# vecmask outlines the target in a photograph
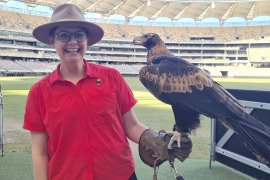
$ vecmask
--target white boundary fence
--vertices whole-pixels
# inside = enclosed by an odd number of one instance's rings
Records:
[[[227,129],[222,126],[218,124],[221,124],[214,119],[212,119],[211,124],[211,136],[210,159],[209,165],[211,169],[211,162],[216,161],[216,160],[224,164],[251,176],[257,179],[270,179],[270,169],[265,165],[259,162],[254,158],[252,159],[248,157],[251,153],[246,150],[241,152],[241,154],[236,152],[232,146],[236,146],[240,147],[244,143],[237,139],[236,135],[231,129],[225,130]],[[241,95],[241,101],[239,98],[239,103],[243,105],[246,108],[247,112],[251,114],[256,111],[255,117],[261,114],[260,119],[265,119],[267,123],[266,125],[270,125],[269,121],[270,107],[270,91],[236,90],[229,90],[237,99],[240,93]],[[229,145],[225,146],[227,142]],[[259,102],[264,101],[266,102]],[[221,132],[224,131],[224,133]]]

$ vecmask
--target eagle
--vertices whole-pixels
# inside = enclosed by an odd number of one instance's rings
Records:
[[[151,94],[164,103],[171,105],[175,120],[174,131],[176,132],[189,134],[200,126],[200,114],[204,115],[210,118],[214,118],[223,124],[228,128],[230,128],[241,137],[250,151],[254,154],[258,161],[270,167],[270,128],[246,112],[245,108],[240,104],[236,98],[232,95],[223,87],[212,79],[208,73],[178,56],[173,55],[159,36],[157,33],[147,33],[133,38],[133,44],[144,46],[147,50],[147,65],[142,67],[139,72],[139,78],[141,82]]]

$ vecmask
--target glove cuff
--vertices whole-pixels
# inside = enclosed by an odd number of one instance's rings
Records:
[[[139,155],[142,161],[146,164],[151,167],[158,166],[168,159],[169,156],[168,153],[167,149],[168,143],[165,138],[164,134],[160,133],[157,132],[151,129],[146,129],[142,134],[140,138],[138,147],[139,149]],[[165,154],[163,153],[166,152]]]

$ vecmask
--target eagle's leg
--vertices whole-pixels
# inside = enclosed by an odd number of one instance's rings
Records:
[[[173,129],[174,132],[173,132],[171,140],[168,147],[169,149],[177,145],[177,146],[181,148],[183,142],[185,143],[184,139],[188,138],[188,134],[190,134],[192,130],[197,129],[195,128],[199,127],[200,122],[199,115],[198,113],[193,111],[193,110],[188,109],[184,109],[181,105],[182,104],[174,104],[173,103],[172,108],[174,114],[175,122]],[[174,144],[175,140],[177,143]]]

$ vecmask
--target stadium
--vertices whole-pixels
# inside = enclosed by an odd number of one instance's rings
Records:
[[[83,8],[85,12],[102,13],[100,18],[88,18],[89,21],[98,23],[105,30],[105,36],[101,42],[89,48],[87,54],[86,59],[90,61],[112,67],[117,69],[123,74],[138,74],[138,70],[145,64],[146,51],[143,47],[132,46],[132,39],[137,35],[148,32],[154,32],[159,34],[173,53],[195,64],[208,70],[212,76],[220,76],[243,77],[250,76],[269,77],[270,55],[269,46],[270,31],[269,20],[257,21],[252,21],[259,16],[268,16],[269,10],[270,2],[264,1],[234,1],[234,3],[227,1],[195,1],[191,3],[187,1],[141,1],[137,2],[129,0],[127,1],[115,1],[113,4],[108,1],[90,1],[86,2],[76,1],[76,5]],[[57,56],[54,50],[47,46],[38,42],[32,37],[31,32],[34,27],[50,21],[49,17],[49,13],[39,12],[37,6],[46,5],[51,8],[64,1],[40,1],[26,4],[23,10],[13,7],[8,2],[1,4],[1,29],[0,34],[2,50],[0,56],[0,72],[2,76],[10,76],[44,74],[51,72],[58,62]],[[229,22],[234,17],[240,17],[245,20],[238,22]],[[112,18],[116,14],[121,15],[126,19],[118,20]],[[148,19],[147,21],[135,20],[137,16],[142,16]],[[189,18],[194,21],[182,21]],[[215,19],[211,21],[205,21],[210,18]],[[164,17],[172,19],[169,22]]]
[[[32,178],[31,169],[31,162],[29,140],[27,132],[20,130],[23,119],[23,114],[26,97],[29,87],[41,77],[53,71],[59,63],[59,59],[54,49],[34,39],[32,35],[32,30],[39,25],[50,22],[51,13],[56,6],[63,3],[73,3],[80,7],[85,13],[85,17],[88,21],[98,23],[104,30],[104,37],[99,43],[87,48],[86,60],[116,69],[125,76],[136,97],[141,103],[136,111],[141,115],[140,119],[150,127],[170,129],[170,126],[149,121],[157,118],[146,111],[158,111],[159,118],[172,118],[170,109],[156,100],[148,94],[142,93],[145,89],[136,80],[140,69],[146,64],[146,49],[142,47],[133,45],[133,38],[141,34],[151,32],[159,34],[166,44],[169,50],[174,54],[207,71],[223,85],[227,88],[239,88],[268,91],[270,87],[270,30],[270,1],[266,0],[141,0],[137,1],[131,0],[73,0],[68,1],[52,0],[23,0],[17,1],[1,0],[0,5],[0,83],[3,89],[4,98],[0,97],[0,112],[5,107],[3,114],[0,113],[0,121],[2,116],[0,136],[2,151],[6,149],[7,157],[0,158],[0,179],[22,178],[27,179]],[[190,179],[248,179],[257,178],[266,179],[270,178],[270,171],[256,162],[248,161],[244,162],[259,171],[232,167],[243,173],[230,169],[222,165],[215,165],[212,172],[208,172],[208,161],[204,159],[210,157],[208,144],[210,137],[202,131],[210,131],[211,127],[210,121],[202,126],[202,129],[194,139],[194,144],[203,144],[202,146],[196,147],[190,161],[186,163],[186,170],[183,163],[178,165]],[[141,163],[135,151],[138,167],[139,177],[151,179],[152,171],[144,172],[144,168],[149,168]],[[171,171],[164,166],[165,170],[160,172],[161,179],[174,179],[166,175]],[[261,101],[266,110],[270,110],[269,101]],[[236,162],[229,160],[221,163],[230,166]],[[196,175],[189,169],[197,169],[198,172],[205,175]],[[13,168],[19,173],[16,177],[9,168]],[[267,92],[263,99],[270,99]],[[16,165],[11,162],[19,159]],[[13,156],[11,152],[18,152]]]

